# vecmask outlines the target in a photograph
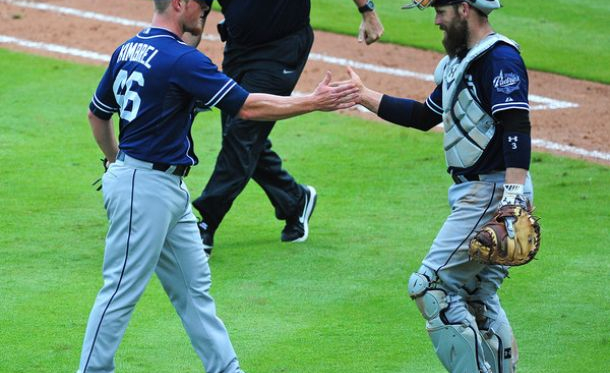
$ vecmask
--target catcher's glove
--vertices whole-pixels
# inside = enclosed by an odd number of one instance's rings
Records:
[[[491,221],[485,224],[470,242],[469,249],[469,254],[472,259],[485,264],[497,264],[509,266],[516,266],[526,264],[534,258],[540,248],[540,226],[536,217],[532,216],[529,210],[519,205],[503,205],[498,211]]]

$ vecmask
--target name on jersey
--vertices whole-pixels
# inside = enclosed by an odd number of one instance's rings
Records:
[[[520,78],[517,74],[513,73],[505,73],[501,70],[499,74],[493,80],[493,84],[497,91],[505,94],[509,94],[519,89],[520,83]]]
[[[118,57],[118,61],[128,61],[141,63],[149,69],[151,68],[151,62],[153,58],[157,55],[158,51],[157,49],[150,45],[142,43],[127,43],[122,46]]]

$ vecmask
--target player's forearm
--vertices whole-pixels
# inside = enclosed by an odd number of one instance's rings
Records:
[[[441,116],[433,111],[425,104],[411,99],[395,97],[387,95],[383,95],[379,104],[378,115],[381,118],[393,123],[403,126],[418,129],[423,131],[427,131],[437,125],[442,120]]]
[[[363,87],[360,95],[360,99],[359,104],[365,107],[373,113],[378,114],[379,108],[383,95],[382,93],[373,90],[365,87]]]
[[[239,117],[246,120],[267,121],[274,121],[284,119],[318,110],[311,96],[293,97],[277,96],[268,94],[254,93],[249,95],[238,114]]]
[[[103,153],[110,163],[113,163],[116,159],[118,151],[118,147],[113,124],[112,119],[105,120],[96,116],[89,110],[88,117],[94,139]]]
[[[528,170],[520,168],[507,168],[506,170],[505,179],[505,183],[508,184],[518,184],[522,185],[526,183],[525,182],[527,176]]]
[[[332,111],[340,109],[348,108],[356,104],[356,100],[360,95],[358,87],[350,82],[345,82],[329,85],[331,79],[331,75],[328,71],[325,77],[311,94],[297,97],[293,96],[280,96],[258,93],[250,93],[237,115],[243,119],[262,121],[273,121],[287,118],[315,111]]]

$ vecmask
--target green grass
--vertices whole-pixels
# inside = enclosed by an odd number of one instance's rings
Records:
[[[406,282],[411,272],[416,269],[448,212],[446,192],[451,180],[444,172],[441,136],[334,114],[312,114],[280,123],[271,136],[287,167],[299,180],[316,186],[320,194],[319,204],[311,223],[312,235],[306,244],[288,245],[278,243],[282,223],[274,219],[272,208],[261,190],[252,183],[237,200],[218,233],[212,267],[214,278],[213,294],[243,366],[249,373],[318,372],[442,372],[416,307],[406,296]],[[0,50],[0,165],[0,228],[0,373],[75,372],[88,313],[101,283],[101,269],[106,221],[100,194],[89,184],[100,175],[99,155],[85,118],[88,102],[104,69]],[[610,295],[606,284],[610,267],[607,252],[610,221],[607,190],[610,174],[607,167],[545,154],[535,154],[532,171],[536,187],[536,203],[543,227],[542,249],[537,262],[515,269],[500,292],[520,343],[521,371],[541,373],[604,372],[610,365]],[[202,367],[157,279],[153,280],[137,307],[117,356],[117,372],[141,373],[200,372]],[[218,111],[198,116],[194,134],[202,162],[186,180],[194,194],[206,183],[219,147]]]
[[[520,43],[524,59],[529,69],[552,72],[573,77],[606,83],[610,83],[610,27],[607,22],[610,17],[610,1],[584,0],[577,3],[567,0],[538,0],[534,1],[512,0],[502,0],[503,8],[492,13],[489,19],[496,31],[504,34]],[[434,24],[434,9],[428,9],[423,12],[416,9],[408,11],[399,8],[412,0],[384,0],[376,2],[376,8],[385,28],[385,34],[382,38],[383,42],[407,45],[429,50],[442,51],[442,34]],[[351,0],[313,0],[312,5],[312,24],[318,29],[347,34],[356,35],[361,18]],[[431,72],[435,66],[424,67],[421,72]]]

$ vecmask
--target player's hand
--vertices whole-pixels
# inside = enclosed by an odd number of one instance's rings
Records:
[[[330,111],[348,108],[356,104],[356,101],[359,96],[359,89],[350,81],[339,82],[331,83],[332,77],[330,71],[327,71],[324,77],[312,94],[313,97],[316,103],[316,109],[322,111]]]
[[[350,82],[357,88],[358,92],[358,96],[355,102],[365,107],[374,113],[378,112],[379,107],[383,94],[366,87],[360,77],[352,68],[348,66],[347,71],[350,78],[349,82]]]
[[[380,39],[384,32],[384,29],[375,11],[361,13],[363,18],[360,27],[358,37],[358,42],[362,42],[364,40],[367,45],[369,45],[375,42]]]
[[[350,78],[350,80],[348,80],[361,91],[365,89],[366,88],[363,83],[360,77],[352,68],[348,66],[347,69],[348,74]]]

